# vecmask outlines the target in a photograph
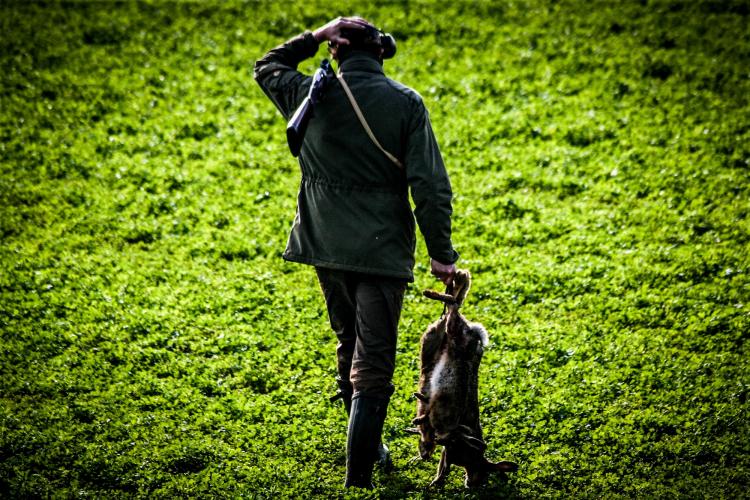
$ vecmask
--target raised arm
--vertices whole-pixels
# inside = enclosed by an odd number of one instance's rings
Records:
[[[297,71],[297,67],[300,62],[316,54],[319,45],[311,32],[305,32],[272,49],[254,64],[254,77],[264,92],[281,112],[285,119],[289,118],[306,94],[312,78]]]
[[[254,72],[255,79],[266,94],[281,112],[285,119],[289,119],[304,98],[311,82],[311,77],[296,71],[299,63],[315,55],[321,42],[329,41],[335,44],[345,45],[350,42],[340,34],[342,29],[355,29],[363,27],[363,22],[352,18],[337,18],[312,32],[308,31],[295,37],[272,49],[255,63]]]

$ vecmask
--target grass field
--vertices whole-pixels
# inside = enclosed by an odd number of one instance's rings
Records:
[[[345,422],[344,410],[326,401],[334,391],[334,342],[313,271],[280,259],[295,209],[299,170],[286,148],[283,121],[252,79],[252,65],[268,48],[339,15],[360,14],[396,35],[400,51],[385,72],[422,93],[455,188],[454,242],[475,282],[463,312],[489,329],[491,340],[480,373],[481,417],[491,458],[518,461],[521,469],[506,482],[495,479],[479,491],[465,492],[456,469],[443,489],[427,490],[438,460],[407,464],[417,453],[416,438],[403,432],[413,418],[419,335],[442,309],[420,296],[423,288],[436,287],[423,245],[418,246],[416,281],[407,291],[398,347],[397,386],[384,430],[398,470],[375,478],[378,488],[368,496],[388,498],[747,498],[750,485],[750,220],[750,3],[743,1],[652,1],[352,2],[341,8],[336,2],[4,2],[0,12],[0,497],[343,497]],[[324,48],[300,68],[311,73],[325,54]]]

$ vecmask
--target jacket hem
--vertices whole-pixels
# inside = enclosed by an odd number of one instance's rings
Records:
[[[366,274],[395,278],[404,279],[410,282],[414,281],[413,272],[405,273],[391,270],[344,264],[316,259],[300,255],[285,253],[281,255],[284,260],[313,266],[361,273]]]

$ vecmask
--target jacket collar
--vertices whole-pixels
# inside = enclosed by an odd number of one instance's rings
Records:
[[[378,60],[366,53],[362,52],[352,52],[339,66],[341,72],[345,73],[353,71],[360,71],[374,73],[384,74],[382,65]]]

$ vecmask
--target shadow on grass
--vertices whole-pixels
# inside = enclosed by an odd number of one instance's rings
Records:
[[[486,484],[479,488],[473,489],[448,485],[430,487],[429,483],[433,480],[432,476],[426,477],[424,482],[418,481],[394,471],[390,474],[380,476],[380,483],[384,489],[380,494],[380,498],[387,499],[397,499],[404,498],[406,492],[420,493],[422,498],[442,498],[485,499],[503,499],[514,500],[523,498],[518,491],[512,479],[507,476],[494,475],[487,480]],[[451,475],[460,473],[454,470]],[[461,475],[464,475],[461,468]]]

